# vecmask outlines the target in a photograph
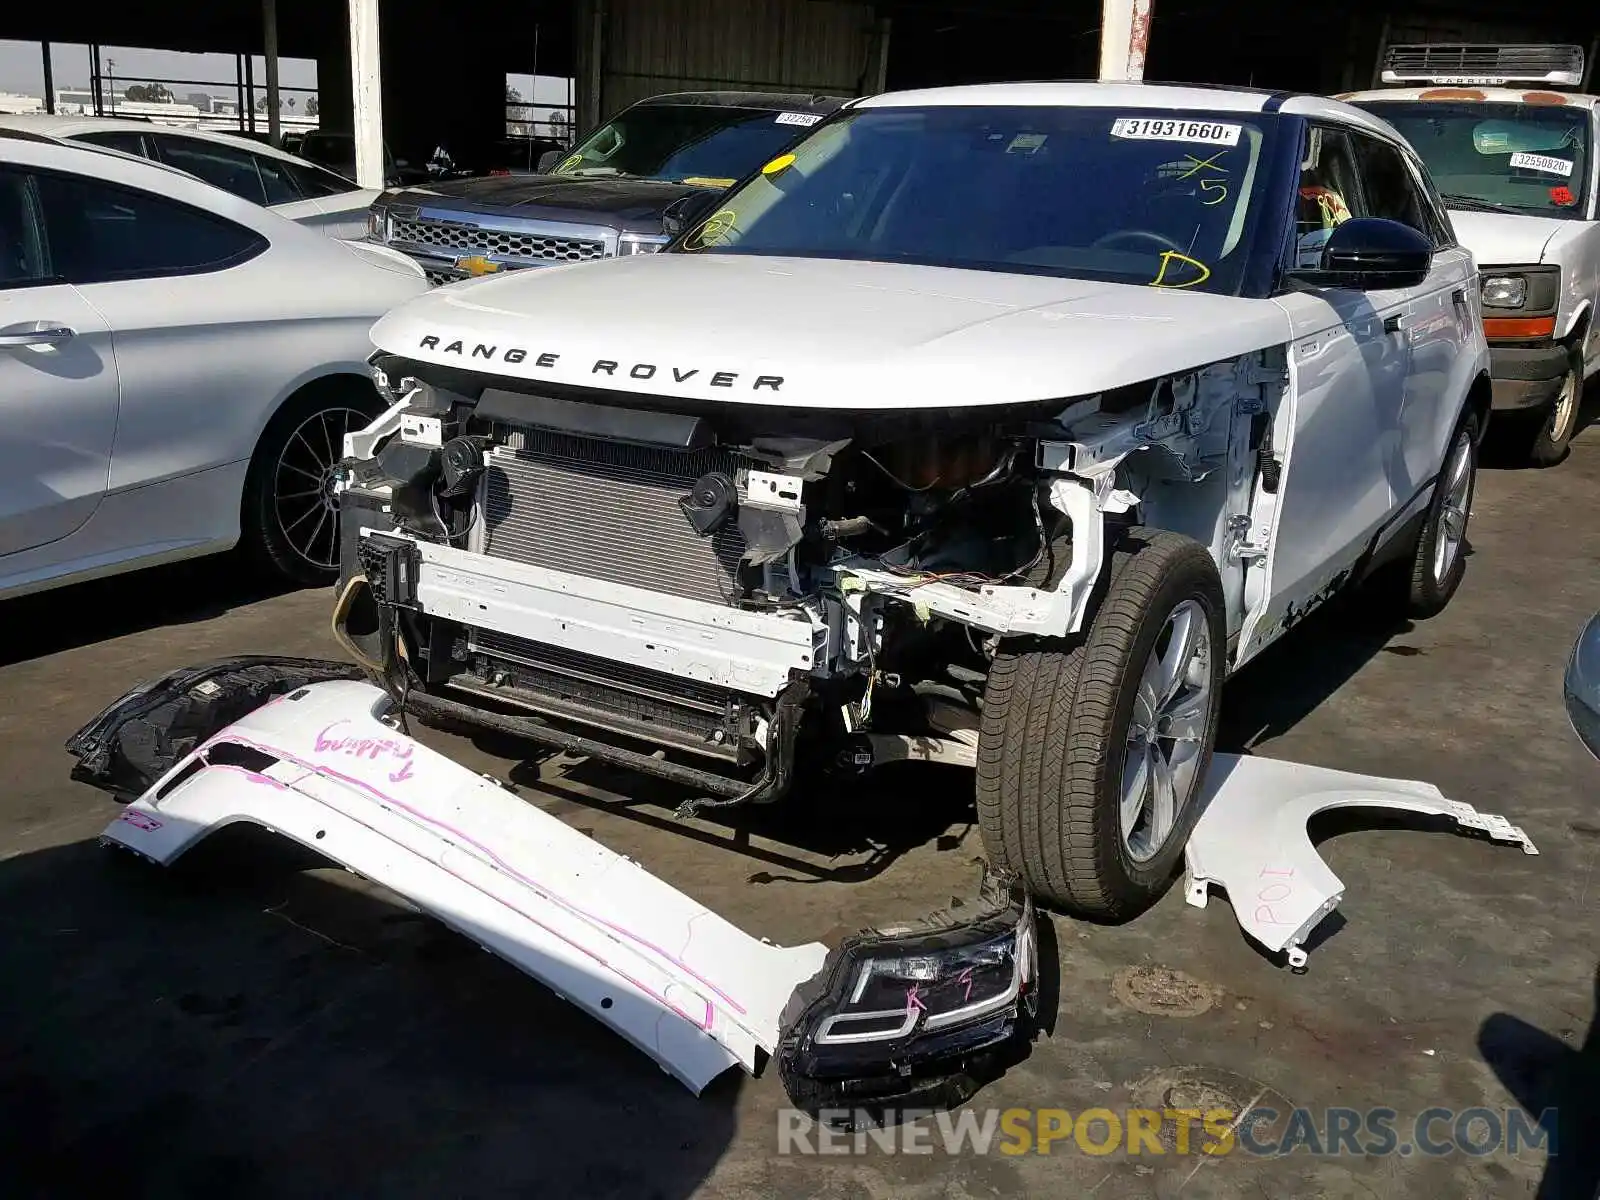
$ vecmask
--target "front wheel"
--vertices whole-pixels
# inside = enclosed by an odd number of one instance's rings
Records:
[[[1080,916],[1109,921],[1129,920],[1158,900],[1170,883],[1199,810],[1198,802],[1215,741],[1226,655],[1224,604],[1218,569],[1207,548],[1174,533],[1141,531],[1130,535],[1114,557],[1108,589],[1086,636],[1080,642],[1002,649],[992,664],[984,699],[977,779],[978,818],[986,850],[995,863],[1017,872],[1040,900]]]
[[[308,388],[289,400],[268,425],[258,445],[247,476],[242,513],[241,549],[262,571],[303,586],[328,586],[336,580],[339,566],[338,514],[334,502],[333,469],[343,456],[343,434],[366,427],[379,412],[378,397],[367,381],[351,378]]]
[[[1437,615],[1449,604],[1465,575],[1468,544],[1466,534],[1475,487],[1478,456],[1477,419],[1470,415],[1464,417],[1454,434],[1431,499],[1412,560],[1405,615],[1418,620]]]
[[[1582,351],[1575,347],[1570,354],[1570,364],[1555,400],[1549,408],[1541,411],[1505,413],[1495,417],[1491,430],[1503,424],[1506,428],[1504,440],[1511,452],[1531,466],[1548,467],[1561,463],[1568,455],[1571,439],[1577,431],[1584,389]]]

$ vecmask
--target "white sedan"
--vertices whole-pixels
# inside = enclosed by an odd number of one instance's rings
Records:
[[[380,405],[368,375],[369,330],[376,316],[428,289],[419,267],[385,248],[332,239],[171,168],[114,153],[0,129],[0,597],[241,545],[255,561],[297,582],[324,583],[337,574],[337,529],[327,490],[345,429],[365,426]]]
[[[201,129],[171,127],[144,121],[89,116],[26,114],[0,116],[0,128],[102,147],[162,163],[268,208],[293,221],[312,226],[331,237],[360,238],[367,232],[367,210],[380,192],[362,188],[339,174],[271,146],[224,133]]]

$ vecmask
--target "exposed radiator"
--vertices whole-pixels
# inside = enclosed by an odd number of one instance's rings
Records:
[[[566,572],[715,603],[731,601],[744,542],[736,526],[729,524],[708,539],[697,536],[677,503],[697,479],[713,470],[735,475],[734,456],[720,451],[672,451],[531,429],[512,431],[505,445],[490,452],[484,486],[485,554]]]
[[[488,668],[479,671],[479,681],[497,676],[489,692],[509,704],[526,706],[547,714],[601,726],[647,740],[667,742],[698,753],[737,761],[741,735],[751,729],[749,710],[732,692],[702,683],[479,628],[468,635],[471,653],[488,656]],[[462,677],[451,682],[462,688],[476,682]]]

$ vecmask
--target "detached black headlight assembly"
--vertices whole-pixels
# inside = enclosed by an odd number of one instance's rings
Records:
[[[780,1074],[792,1102],[804,1109],[884,1104],[922,1098],[957,1104],[980,1086],[988,1062],[1002,1058],[1001,1049],[1031,1033],[1038,998],[1037,936],[1033,904],[1014,876],[987,870],[976,903],[952,907],[911,926],[868,931],[848,939],[831,952],[818,975],[797,989],[784,1013],[778,1057]]]

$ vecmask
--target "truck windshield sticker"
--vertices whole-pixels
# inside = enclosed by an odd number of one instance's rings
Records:
[[[1509,161],[1511,167],[1522,168],[1567,177],[1573,175],[1574,161],[1537,154],[1518,152],[1512,154]]]
[[[1111,137],[1126,139],[1174,141],[1190,143],[1237,146],[1242,129],[1241,125],[1208,121],[1133,117],[1123,117],[1112,121]]]
[[[822,116],[815,114],[792,112],[782,112],[777,115],[776,124],[809,127],[820,122]]]
[[[1027,154],[1033,154],[1043,147],[1047,139],[1047,135],[1035,133],[1019,133],[1012,138],[1006,149],[1006,153]]]

